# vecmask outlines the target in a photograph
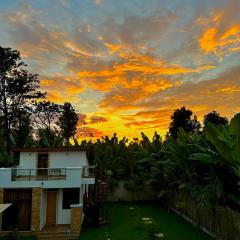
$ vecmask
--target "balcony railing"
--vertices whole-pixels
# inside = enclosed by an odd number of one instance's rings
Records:
[[[95,178],[95,167],[93,166],[83,166],[85,167],[61,168],[33,168],[35,169],[23,168],[17,167],[9,169],[11,172],[11,181],[26,181],[57,180],[64,180],[68,178],[71,178],[79,176],[78,179],[81,178]]]
[[[37,180],[59,180],[66,179],[66,168],[42,168],[30,169],[16,168],[12,168],[11,171],[11,177],[12,181],[16,181]]]
[[[83,167],[82,176],[84,178],[94,178],[95,176],[95,166],[85,166]]]

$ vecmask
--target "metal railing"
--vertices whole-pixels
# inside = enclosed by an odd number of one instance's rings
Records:
[[[94,178],[95,176],[95,166],[85,166],[83,167],[82,176],[84,178]]]
[[[12,181],[29,180],[57,180],[66,179],[66,168],[38,168],[32,169],[16,168],[12,168],[11,171],[11,177]]]

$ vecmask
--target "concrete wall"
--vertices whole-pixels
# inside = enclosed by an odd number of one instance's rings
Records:
[[[50,152],[49,155],[49,164],[50,164],[49,168],[58,168],[77,167],[88,166],[87,155],[86,157],[86,152]]]
[[[47,193],[45,189],[42,189],[41,193],[41,197],[40,212],[40,230],[42,230],[46,223],[46,215],[47,199]]]
[[[32,169],[36,168],[37,167],[36,163],[37,159],[37,153],[35,152],[30,153],[28,152],[21,152],[20,154],[20,158],[19,167],[23,168]]]
[[[109,196],[108,201],[123,201],[142,200],[152,200],[156,198],[153,191],[149,189],[150,190],[147,190],[131,191],[125,188],[125,186],[124,186],[126,182],[122,181],[120,181],[118,187],[117,187],[111,191],[110,192]]]
[[[64,209],[62,208],[63,194],[63,189],[59,189],[57,195],[57,224],[70,224],[71,222],[71,209]]]
[[[83,152],[49,152],[49,168],[60,168],[73,167],[77,167],[88,166],[87,155],[86,157],[86,152],[82,151]],[[37,162],[38,153],[36,152],[21,152],[20,155],[20,164],[19,164],[21,168],[28,168],[32,169],[37,167]]]

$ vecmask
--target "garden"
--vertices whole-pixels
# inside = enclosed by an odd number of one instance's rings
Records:
[[[212,238],[197,227],[193,226],[177,215],[151,203],[109,203],[105,206],[108,212],[108,224],[101,227],[83,229],[79,239],[82,240],[106,240],[110,239],[119,240],[131,240],[135,239],[142,240],[155,240],[159,239],[178,240],[211,240]]]

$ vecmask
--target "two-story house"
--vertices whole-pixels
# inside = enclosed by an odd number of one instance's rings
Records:
[[[78,147],[62,147],[60,148],[28,148],[16,149],[20,154],[19,166],[9,168],[0,168],[0,203],[11,203],[11,205],[0,217],[0,231],[7,231],[15,230],[22,231],[28,231],[31,233],[38,233],[48,226],[58,226],[62,225],[67,226],[70,232],[80,232],[83,216],[83,198],[87,196],[90,190],[95,185],[94,167],[89,165],[86,151]]]

